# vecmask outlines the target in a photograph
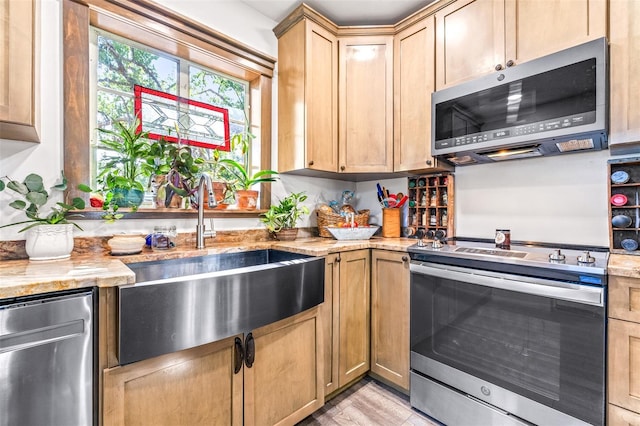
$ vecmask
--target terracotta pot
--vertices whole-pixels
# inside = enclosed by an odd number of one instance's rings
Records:
[[[236,198],[239,209],[244,210],[255,210],[257,207],[257,201],[259,192],[255,190],[236,190]]]
[[[296,239],[297,237],[298,232],[298,228],[284,228],[279,231],[274,233],[275,238],[280,241],[292,241]]]
[[[25,248],[30,260],[38,261],[43,260],[52,260],[65,259],[69,258],[74,246],[73,231],[73,224],[57,224],[53,225],[45,224],[36,226],[28,230],[26,236]]]

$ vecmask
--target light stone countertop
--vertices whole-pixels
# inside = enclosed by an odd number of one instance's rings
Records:
[[[610,254],[607,270],[609,275],[634,278],[640,278],[640,256],[620,254]]]
[[[124,256],[115,256],[95,254],[78,256],[73,256],[69,259],[58,261],[38,261],[18,260],[0,261],[0,299],[39,294],[88,287],[109,287],[135,283],[135,275],[126,265],[127,263],[208,255],[213,254],[273,248],[307,255],[322,256],[332,253],[371,248],[395,251],[406,251],[407,247],[415,244],[417,240],[404,238],[381,238],[375,237],[369,240],[342,241],[326,238],[315,237],[311,238],[300,238],[294,241],[210,243],[208,248],[198,250],[191,248],[178,248],[164,252],[160,251],[143,250],[140,254]]]

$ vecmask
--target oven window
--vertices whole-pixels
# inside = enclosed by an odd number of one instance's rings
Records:
[[[411,282],[411,350],[425,356],[588,422],[596,424],[602,422],[604,406],[604,308],[499,289],[412,273]]]

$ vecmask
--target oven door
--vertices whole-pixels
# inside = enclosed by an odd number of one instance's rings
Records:
[[[604,424],[605,360],[605,320],[604,288],[587,286],[414,261],[411,266],[411,367],[414,371],[537,424],[555,424],[566,415],[593,424]]]

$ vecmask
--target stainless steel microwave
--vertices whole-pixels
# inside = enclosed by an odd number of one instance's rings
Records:
[[[605,38],[601,38],[467,82],[435,92],[432,96],[432,153],[456,165],[467,165],[533,157],[606,149],[608,133],[608,46]]]

